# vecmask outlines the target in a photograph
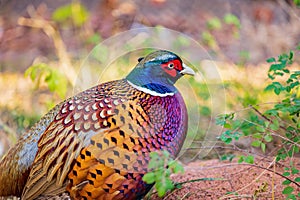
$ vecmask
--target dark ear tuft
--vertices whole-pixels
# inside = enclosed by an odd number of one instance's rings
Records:
[[[139,62],[144,59],[144,57],[140,57],[139,59],[138,57],[138,62]]]

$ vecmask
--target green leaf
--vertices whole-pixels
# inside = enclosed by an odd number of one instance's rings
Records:
[[[287,186],[287,188],[286,186],[282,192],[284,194],[291,194],[294,190],[294,188],[290,186]]]
[[[237,140],[243,135],[241,133],[236,131],[237,132],[232,133],[234,134],[232,135],[235,140]]]
[[[186,47],[190,45],[190,40],[188,39],[184,36],[180,35],[179,37],[178,35],[177,42],[178,42],[180,46],[186,46]]]
[[[68,20],[72,20],[73,24],[79,27],[83,25],[86,21],[88,17],[88,12],[86,8],[79,2],[76,2],[69,4],[59,7],[53,12],[52,17],[53,20],[59,22],[65,22]]]
[[[294,147],[294,151],[295,153],[299,153],[299,147],[295,145]]]
[[[275,63],[277,64],[272,64],[270,67],[269,71],[275,71],[276,73],[277,70],[281,70],[286,66],[281,63]]]
[[[163,197],[165,194],[167,190],[165,186],[164,188],[164,184],[163,186],[162,183],[158,183],[157,182],[156,187],[158,194],[159,197]]]
[[[275,88],[274,91],[275,94],[278,95],[280,94],[281,90],[279,88]]]
[[[46,82],[48,87],[50,91],[55,93],[62,99],[64,99],[66,95],[67,91],[68,81],[65,75],[61,73],[58,69],[52,67],[44,63],[40,63],[30,67],[26,70],[25,75],[30,76],[30,77],[35,83],[37,88],[38,87],[39,87],[41,81]]]
[[[245,157],[245,162],[251,164],[255,163],[254,162],[254,156],[252,155],[248,155],[250,156]]]
[[[175,174],[180,173],[184,173],[184,168],[181,164],[177,163],[176,164],[174,168],[174,171],[173,171]]]
[[[264,140],[267,142],[269,142],[273,141],[273,139],[272,135],[271,135],[268,134],[264,136]]]
[[[155,181],[156,183],[160,183],[164,178],[167,178],[163,175],[165,175],[164,172],[165,168],[160,167],[158,168],[154,171],[155,175]]]
[[[82,4],[78,2],[74,2],[73,4],[72,2],[72,18],[75,25],[79,27],[83,25],[87,20],[88,16],[88,11]]]
[[[167,190],[168,192],[168,190],[172,190],[174,187],[174,185],[172,181],[171,182],[171,178],[170,180],[169,178],[165,180],[165,186]]]
[[[150,160],[148,165],[148,169],[150,170],[154,170],[159,168],[162,167],[163,167],[163,163],[164,163],[163,161],[157,152],[151,152],[150,155]]]
[[[273,57],[269,58],[265,61],[269,63],[276,62],[276,59]]]
[[[156,179],[155,173],[151,172],[149,172],[145,174],[142,179],[144,181],[148,184],[151,184],[155,182],[155,177]]]
[[[53,20],[58,22],[62,22],[66,20],[70,17],[71,17],[72,13],[71,8],[71,4],[67,4],[69,5],[66,5],[59,7],[53,12],[52,17]]]
[[[220,158],[221,161],[223,161],[227,160],[231,162],[233,159],[234,157],[235,159],[235,155],[233,154],[224,154],[226,155],[222,155]]]
[[[200,114],[204,116],[210,116],[211,114],[211,109],[207,106],[200,106]]]
[[[212,34],[207,31],[203,31],[202,34],[202,38],[204,43],[210,47],[212,48],[216,47],[216,42],[215,38]]]
[[[231,124],[227,123],[225,123],[223,127],[229,129],[231,129],[232,125],[231,127]]]
[[[295,182],[300,182],[300,177],[296,177],[295,180]]]
[[[294,52],[292,51],[290,51],[289,54],[289,58],[287,59],[292,60],[294,56]]]
[[[240,156],[239,161],[238,159],[238,163],[240,163],[244,162],[244,156]]]
[[[219,138],[222,139],[220,140],[227,144],[231,143],[232,141],[231,135],[231,131],[230,130],[226,130],[228,131],[223,132]]]
[[[292,182],[289,180],[285,180],[281,183],[284,185],[288,185]]]
[[[291,171],[293,175],[299,173],[299,170],[293,167],[292,167]]]
[[[156,187],[158,194],[159,197],[163,197],[166,193],[168,190],[172,190],[174,187],[174,185],[170,179],[167,179],[164,177],[163,176],[160,182],[157,182]]]
[[[287,69],[283,69],[283,72],[288,73],[289,73],[291,72]]]
[[[261,149],[263,152],[264,154],[266,149],[266,144],[265,143],[261,143]]]
[[[270,128],[275,131],[277,131],[279,128],[279,121],[276,119],[274,119],[270,125]]]
[[[297,200],[296,196],[293,194],[289,194],[288,196],[287,194],[287,199],[296,200]]]
[[[256,140],[252,142],[251,145],[251,146],[255,147],[259,147],[261,145],[261,141],[260,140]]]
[[[230,24],[236,26],[238,28],[242,27],[241,26],[240,21],[238,17],[234,15],[229,13],[230,14],[226,14],[224,17],[224,21],[226,24]]]
[[[285,172],[281,175],[286,176],[290,176],[290,172]]]
[[[148,165],[148,169],[153,171],[151,171],[147,173],[143,176],[143,181],[144,181],[149,184],[155,183],[155,187],[157,190],[160,197],[164,196],[167,191],[171,190],[175,187],[173,183],[170,178],[171,173],[185,172],[184,171],[184,169],[182,165],[171,157],[169,152],[166,150],[162,150],[164,151],[156,152],[151,152],[150,155],[150,160]]]
[[[88,38],[87,39],[87,43],[95,44],[95,45],[99,44],[102,40],[102,38],[100,34],[98,33],[94,33],[93,35]]]
[[[256,130],[263,133],[264,131],[265,133],[265,128],[262,126],[258,126],[260,125],[256,126]]]
[[[170,157],[170,153],[166,150],[164,150],[162,151],[164,158],[169,158]]]
[[[215,121],[216,125],[224,126],[225,123],[226,125],[226,114],[221,114],[223,115],[218,115],[215,120],[216,122]]]
[[[274,109],[269,109],[271,110],[267,110],[265,113],[265,114],[273,116],[278,116],[278,111]]]
[[[214,30],[218,30],[221,29],[222,25],[220,19],[216,17],[212,17],[214,18],[209,19],[206,24],[208,29]]]
[[[262,133],[254,133],[252,136],[253,138],[260,139],[263,137]]]

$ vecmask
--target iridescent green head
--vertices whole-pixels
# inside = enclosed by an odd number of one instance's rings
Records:
[[[131,84],[139,88],[152,91],[159,94],[165,94],[174,93],[177,91],[174,85],[176,81],[184,75],[194,75],[195,73],[193,70],[183,63],[180,57],[173,53],[169,51],[164,50],[160,50],[151,53],[145,57],[138,59],[139,62],[134,69],[130,72],[126,78]]]

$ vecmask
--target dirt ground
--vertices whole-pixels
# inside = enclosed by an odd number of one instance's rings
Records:
[[[276,199],[278,200],[287,198],[282,193],[283,188],[286,186],[281,184],[285,179],[279,175],[283,172],[283,169],[287,163],[275,163],[271,160],[267,159],[258,159],[253,165],[247,164],[237,164],[237,162],[222,162],[215,160],[200,161],[189,163],[185,168],[185,174],[181,175],[175,175],[171,178],[176,182],[182,182],[202,178],[211,178],[220,179],[222,180],[205,181],[201,181],[184,184],[181,189],[177,189],[170,193],[162,199],[174,200],[181,199],[195,200],[200,199],[218,199],[222,200],[245,199],[257,199],[261,200]],[[295,195],[300,191],[300,186],[292,185],[296,190]],[[297,157],[294,161],[300,167],[300,159]],[[151,199],[156,200],[161,199],[156,195],[152,195]]]

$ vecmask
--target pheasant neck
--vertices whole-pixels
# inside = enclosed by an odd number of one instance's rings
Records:
[[[146,85],[140,86],[133,83],[128,80],[127,81],[131,86],[140,91],[144,92],[153,96],[159,96],[161,97],[172,96],[174,95],[176,91],[173,92],[166,87],[162,85],[151,83],[150,83]]]
[[[177,92],[177,90],[171,81],[165,77],[160,75],[159,72],[153,71],[152,72],[152,73],[147,70],[149,69],[144,69],[137,67],[129,73],[126,78],[126,79],[130,85],[139,90],[152,95],[157,96],[164,96],[175,95],[173,94]]]

